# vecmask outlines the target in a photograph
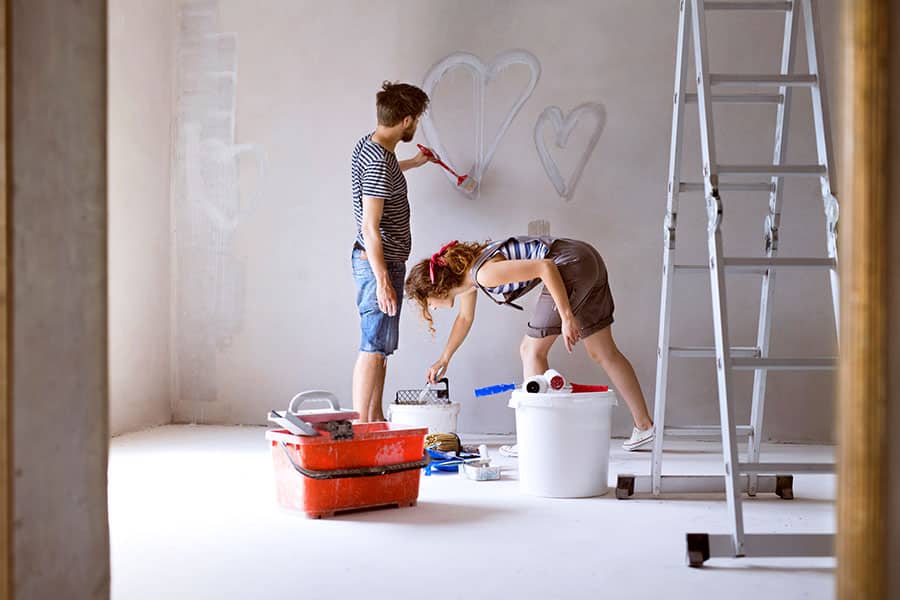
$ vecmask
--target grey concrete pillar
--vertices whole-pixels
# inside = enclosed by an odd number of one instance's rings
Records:
[[[104,599],[109,597],[109,548],[106,475],[108,450],[106,238],[106,0],[9,0],[10,116],[11,328],[11,405],[13,424],[13,587],[15,600],[72,599]]]

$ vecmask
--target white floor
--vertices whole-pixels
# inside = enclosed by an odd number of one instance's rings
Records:
[[[713,559],[702,569],[690,569],[684,565],[684,535],[686,531],[728,532],[724,501],[715,498],[617,501],[612,493],[594,499],[556,500],[523,496],[518,492],[514,459],[498,459],[510,467],[500,482],[468,482],[449,475],[422,477],[418,507],[353,513],[326,520],[311,520],[277,507],[274,500],[271,461],[262,428],[170,426],[115,438],[111,448],[109,483],[113,600],[156,600],[383,599],[584,599],[775,598],[833,598],[834,559]],[[747,532],[818,532],[834,530],[834,476],[796,476],[794,501],[761,496],[746,503]],[[722,472],[715,444],[674,445],[670,458],[671,473]],[[821,446],[776,445],[766,448],[766,461],[830,461],[834,449]],[[614,443],[610,480],[619,472],[648,473],[649,452],[626,454]]]

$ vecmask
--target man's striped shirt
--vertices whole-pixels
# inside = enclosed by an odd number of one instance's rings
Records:
[[[401,170],[395,154],[372,141],[370,132],[358,141],[354,149],[351,162],[351,172],[354,216],[357,228],[357,241],[361,247],[365,247],[361,229],[363,216],[362,203],[363,196],[382,198],[384,202],[382,217],[379,226],[382,239],[385,260],[405,262],[409,257],[411,247],[410,214],[406,180]]]

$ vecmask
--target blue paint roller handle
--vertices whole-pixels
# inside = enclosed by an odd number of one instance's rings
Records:
[[[476,397],[488,396],[497,394],[512,390],[518,387],[513,382],[508,384],[504,384],[496,385],[475,389],[474,393]]]

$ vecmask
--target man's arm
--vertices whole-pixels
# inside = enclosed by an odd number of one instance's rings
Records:
[[[419,167],[428,162],[428,160],[420,151],[414,158],[398,161],[401,171],[406,171],[410,169]]]
[[[432,149],[430,157],[421,151],[414,157],[410,159],[399,161],[400,171],[404,171],[421,166],[429,162],[437,162],[440,160],[437,154]]]
[[[396,295],[388,276],[383,250],[383,243],[380,231],[380,225],[385,199],[367,196],[363,196],[362,201],[363,216],[361,229],[367,257],[376,279],[376,295],[379,308],[382,312],[391,316],[396,315],[397,301]]]

